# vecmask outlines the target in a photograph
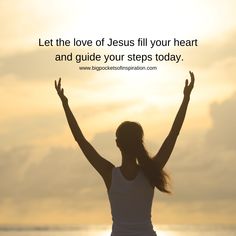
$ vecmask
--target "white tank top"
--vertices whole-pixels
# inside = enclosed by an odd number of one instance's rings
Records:
[[[152,203],[154,192],[154,187],[151,185],[140,168],[137,175],[134,180],[127,180],[123,175],[119,167],[114,167],[112,171],[112,179],[110,188],[108,192],[109,199],[111,207],[111,211],[113,223],[112,228],[112,232],[111,236],[157,236],[153,228],[151,220],[151,213]]]

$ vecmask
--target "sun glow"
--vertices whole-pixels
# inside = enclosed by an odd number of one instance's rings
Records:
[[[163,1],[157,0],[133,1],[121,0],[117,1],[101,0],[56,0],[48,1],[12,0],[0,2],[1,49],[0,68],[0,98],[2,102],[0,122],[0,193],[0,224],[49,224],[80,223],[84,224],[99,223],[111,224],[106,195],[102,181],[95,173],[79,152],[71,134],[53,83],[55,79],[62,78],[62,84],[72,110],[87,138],[94,144],[100,145],[101,151],[108,150],[108,157],[116,161],[114,129],[124,120],[136,120],[143,125],[147,139],[156,148],[166,137],[183,97],[184,80],[189,78],[189,69],[195,73],[196,81],[180,140],[176,149],[172,164],[176,194],[171,198],[158,198],[158,205],[153,214],[156,223],[235,223],[235,191],[230,185],[234,175],[235,150],[233,143],[235,130],[230,119],[235,120],[235,46],[236,22],[235,18],[236,0],[195,0]],[[156,70],[127,71],[123,70],[97,71],[83,71],[78,68],[83,63],[67,61],[59,63],[54,60],[55,53],[64,53],[63,49],[85,55],[89,53],[106,54],[155,54],[160,52],[182,54],[184,61],[150,61],[142,62],[144,57],[131,63],[122,60],[104,63],[94,62],[92,56],[90,62],[84,62],[85,66],[105,64],[120,66],[157,66]],[[169,47],[127,46],[89,46],[85,48],[79,47],[38,47],[39,38],[46,40],[61,38],[65,39],[92,40],[102,39],[123,40],[127,43],[142,38],[157,40],[172,40],[176,38],[180,40],[198,40],[198,46],[173,48]],[[158,231],[161,236],[172,236],[171,232],[166,232]],[[101,236],[111,233],[104,228]],[[227,169],[226,175],[219,175],[223,169]],[[219,192],[219,183],[223,190]],[[87,194],[89,188],[92,194]]]

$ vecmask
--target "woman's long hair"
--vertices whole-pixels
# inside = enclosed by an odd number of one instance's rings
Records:
[[[119,148],[120,148],[121,152],[125,152],[136,156],[138,163],[142,169],[145,175],[149,180],[152,185],[162,192],[171,193],[168,189],[168,183],[169,177],[163,169],[159,169],[157,165],[155,165],[152,160],[144,146],[143,142],[143,138],[144,134],[141,126],[138,122],[125,121],[119,125],[116,131],[116,136]]]

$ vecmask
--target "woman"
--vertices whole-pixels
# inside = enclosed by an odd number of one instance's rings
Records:
[[[64,95],[64,91],[61,87],[61,79],[55,82],[55,87],[60,98],[66,115],[67,120],[74,138],[78,144],[87,159],[102,177],[106,186],[110,203],[113,223],[111,236],[156,236],[151,220],[151,210],[154,191],[155,186],[160,191],[169,193],[167,183],[168,177],[163,169],[171,154],[183,123],[190,98],[190,95],[194,85],[194,75],[190,70],[191,83],[186,80],[184,90],[184,97],[171,129],[160,149],[154,157],[150,158],[143,144],[143,131],[141,125],[135,122],[125,121],[117,128],[116,135],[116,143],[121,152],[122,158],[122,163],[120,167],[115,167],[112,163],[100,156],[94,148],[84,136],[68,104],[68,98]]]

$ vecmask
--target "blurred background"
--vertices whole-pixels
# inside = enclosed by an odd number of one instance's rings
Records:
[[[172,178],[172,188],[173,194],[169,196],[156,191],[153,206],[153,224],[236,224],[236,192],[235,183],[236,147],[235,143],[236,123],[236,79],[236,48],[235,44],[236,30],[236,2],[232,0],[218,1],[209,0],[152,1],[110,1],[106,0],[92,1],[58,0],[60,1],[0,0],[0,26],[1,30],[0,49],[0,95],[1,105],[0,128],[0,225],[15,224],[39,225],[52,224],[111,224],[111,219],[107,193],[101,178],[85,159],[74,141],[67,124],[62,107],[54,88],[54,80],[60,77],[71,107],[85,135],[101,154],[116,165],[120,165],[121,160],[119,151],[115,144],[115,130],[123,120],[132,120],[140,122],[145,132],[145,143],[151,154],[155,154],[164,140],[170,129],[182,99],[184,83],[189,77],[188,70],[195,72],[196,81],[186,118],[173,154],[166,168]],[[153,62],[149,65],[159,67],[154,71],[87,71],[79,70],[79,65],[74,62],[54,62],[54,54],[67,52],[82,53],[90,52],[107,53],[123,52],[125,48],[72,48],[38,47],[38,39],[54,39],[59,37],[97,40],[103,37],[117,39],[136,39],[140,37],[146,37],[150,39],[198,39],[198,47],[140,49],[136,48],[129,48],[131,53],[143,53],[174,52],[182,54],[184,61],[179,63],[169,62]],[[83,65],[95,65],[88,62]]]

